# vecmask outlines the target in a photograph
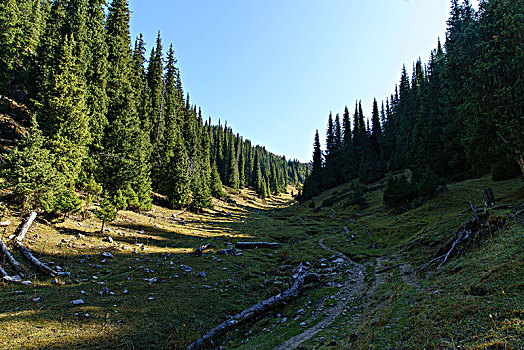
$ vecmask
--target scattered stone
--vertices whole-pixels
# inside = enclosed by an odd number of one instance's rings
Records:
[[[344,263],[344,259],[340,258],[337,259],[332,262],[339,264]]]
[[[203,271],[199,273],[199,276],[204,278],[208,275]]]
[[[107,252],[103,252],[101,255],[101,256],[106,258],[113,259],[114,257],[111,253]]]
[[[0,226],[5,227],[9,226],[11,224],[10,220],[5,220],[7,221],[0,222]]]
[[[183,271],[187,272],[191,272],[192,270],[192,268],[188,266],[184,265],[182,265],[180,266]]]
[[[128,292],[127,288],[126,290],[123,291],[123,294],[127,294]]]
[[[71,303],[74,305],[82,305],[86,303],[81,299],[77,299],[79,300],[73,300]]]
[[[153,300],[156,298],[152,297],[148,297],[148,300]]]
[[[113,243],[114,242],[112,237],[111,236],[107,236],[105,240],[106,242]]]
[[[36,297],[32,299],[33,302],[37,302],[41,300],[41,297]]]

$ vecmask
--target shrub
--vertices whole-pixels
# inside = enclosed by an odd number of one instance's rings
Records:
[[[396,207],[407,206],[411,200],[415,197],[415,192],[413,189],[413,184],[407,180],[405,176],[395,177],[391,173],[388,178],[386,186],[384,190],[383,199],[384,204],[389,207]]]

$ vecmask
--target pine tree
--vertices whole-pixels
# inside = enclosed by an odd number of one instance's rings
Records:
[[[157,143],[162,143],[161,138],[165,126],[164,122],[163,111],[164,93],[162,51],[163,50],[160,32],[158,32],[156,46],[151,52],[146,78],[149,89],[150,97],[150,103],[152,112],[151,119],[149,123],[150,129],[150,141],[153,146],[156,147]],[[153,152],[155,157],[157,152]]]
[[[326,134],[326,153],[328,157],[335,149],[336,147],[335,133],[335,129],[331,112],[330,113],[328,119],[328,124]]]
[[[173,207],[178,208],[184,207],[189,204],[190,184],[190,177],[188,157],[185,148],[184,142],[180,134],[177,133],[176,141],[173,153],[166,167],[166,171],[160,186],[161,192],[167,195],[170,203]]]
[[[77,60],[73,55],[73,50],[76,46],[75,41],[66,36],[61,43],[58,55],[55,59],[57,64],[47,85],[47,90],[40,98],[41,107],[38,120],[46,136],[50,139],[49,146],[51,150],[55,155],[55,165],[59,172],[66,176],[70,184],[74,186],[79,176],[81,163],[88,153],[86,147],[90,140],[89,121],[85,104],[85,86],[82,73]]]
[[[372,111],[372,121],[371,142],[371,146],[373,150],[376,160],[380,159],[381,152],[380,148],[381,134],[381,128],[378,109],[378,105],[376,99],[374,99]]]
[[[216,164],[214,164],[212,168],[211,178],[210,182],[211,182],[210,188],[212,196],[216,198],[221,198],[223,195],[222,183],[217,168]]]
[[[312,165],[312,174],[316,174],[316,175],[320,174],[320,173],[322,166],[322,154],[319,137],[317,129],[316,132],[314,142],[313,160]]]
[[[48,208],[53,209],[55,198],[58,193],[65,185],[65,179],[63,175],[57,172],[54,166],[54,156],[44,146],[45,139],[38,129],[32,128],[30,132],[24,133],[17,145],[12,151],[4,155],[0,167],[0,175],[12,189],[12,194],[20,203],[23,210],[41,208]]]
[[[343,129],[343,144],[346,149],[351,145],[351,138],[352,140],[351,133],[351,125],[349,113],[347,106],[345,106],[343,117],[342,127]]]
[[[131,57],[129,31],[129,8],[126,0],[113,0],[109,7],[107,22],[107,42],[109,51],[108,60],[108,75],[107,94],[110,102],[108,110],[109,127],[104,139],[104,147],[105,151],[101,158],[101,172],[100,177],[104,186],[111,193],[115,193],[119,189],[125,189],[129,183],[138,196],[142,209],[150,210],[152,201],[151,194],[150,165],[148,161],[150,145],[148,136],[142,128],[137,113],[132,85]]]
[[[342,145],[342,131],[339,114],[336,114],[334,125],[334,135],[335,149],[340,149],[340,148]]]
[[[105,17],[103,6],[105,2],[104,0],[89,0],[87,27],[89,33],[86,37],[86,46],[89,51],[88,66],[86,70],[86,104],[90,118],[90,131],[92,138],[91,142],[93,147],[97,149],[101,149],[103,135],[104,131],[108,124],[106,115],[108,106],[108,100],[106,92],[107,86],[107,62],[108,50],[105,38],[105,27],[104,29]]]
[[[238,167],[238,178],[239,188],[244,188],[246,184],[245,171],[245,162],[244,149],[244,145],[243,140],[239,137],[241,136],[237,135],[238,144],[237,147],[237,151],[238,159],[237,163]]]

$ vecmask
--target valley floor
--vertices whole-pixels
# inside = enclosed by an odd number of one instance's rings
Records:
[[[524,211],[502,206],[490,212],[490,220],[500,223],[489,235],[469,246],[439,269],[436,264],[417,272],[472,214],[469,201],[482,208],[481,188],[492,187],[499,203],[519,205],[524,202],[524,185],[521,179],[499,182],[483,178],[447,186],[448,190],[404,213],[396,214],[383,207],[381,185],[369,188],[365,196],[369,206],[363,207],[347,205],[348,185],[324,193],[313,201],[297,205],[288,194],[264,202],[249,191],[232,194],[229,201],[215,201],[215,208],[198,215],[156,207],[146,215],[124,212],[100,235],[100,222],[93,218],[74,217],[52,227],[39,222],[33,225],[26,238],[26,245],[48,264],[71,272],[71,278],[54,279],[33,275],[29,286],[0,284],[0,349],[80,348],[95,349],[116,348],[131,349],[160,348],[181,349],[229,317],[287,288],[290,284],[291,271],[301,264],[320,276],[320,281],[306,286],[301,296],[289,304],[227,334],[216,343],[216,348],[238,349],[423,349],[524,349],[524,270]],[[279,249],[234,249],[234,243],[239,241],[265,241],[282,243]],[[11,225],[0,235],[5,243],[20,221],[14,214]],[[208,243],[210,248],[201,256],[194,254],[194,249]],[[85,304],[73,305],[71,301],[81,299]],[[110,252],[113,259],[101,255]],[[27,267],[22,257],[15,256]]]

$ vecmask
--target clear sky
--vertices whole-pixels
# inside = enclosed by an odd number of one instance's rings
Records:
[[[314,131],[319,128],[320,136],[324,135],[329,112],[342,114],[345,104],[353,115],[355,100],[362,100],[365,117],[369,117],[374,96],[380,102],[390,95],[399,79],[403,63],[411,73],[412,63],[420,57],[425,64],[439,37],[444,41],[450,0],[130,0],[132,39],[143,32],[149,51],[154,44],[157,32],[161,31],[165,53],[169,44],[173,43],[185,91],[190,94],[191,102],[201,107],[205,117],[211,116],[214,123],[227,121],[234,131],[277,154],[307,162],[311,159]]]

